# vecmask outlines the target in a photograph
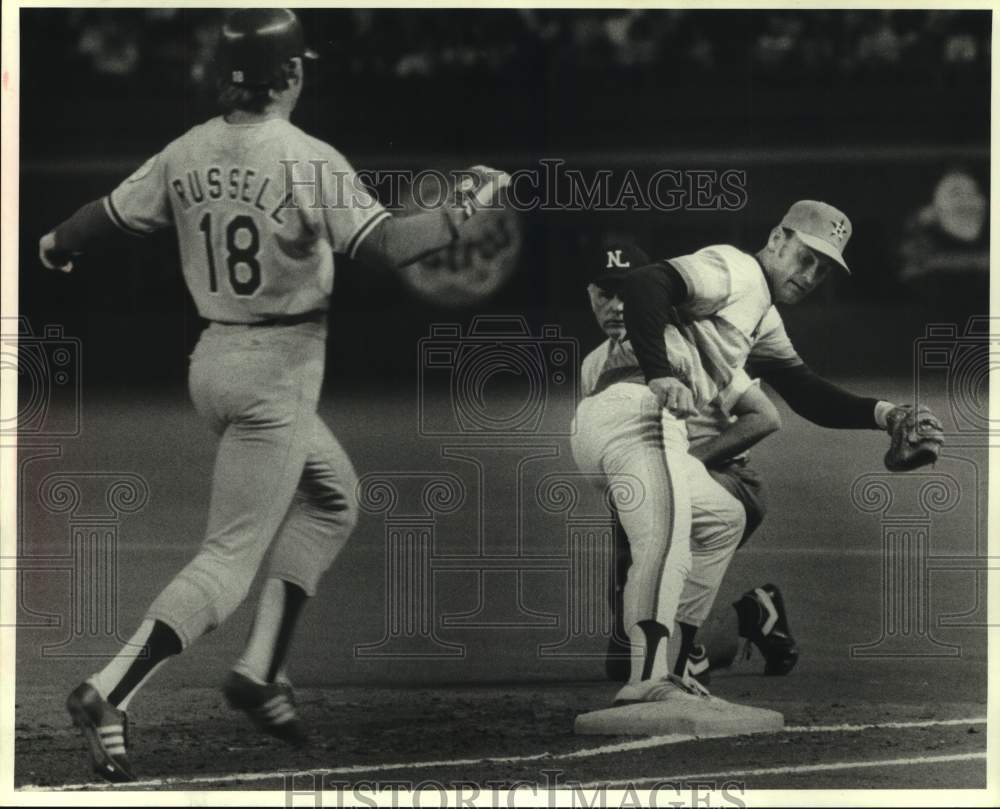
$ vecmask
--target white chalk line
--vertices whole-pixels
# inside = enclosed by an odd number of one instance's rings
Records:
[[[646,784],[657,784],[676,783],[691,780],[723,779],[735,776],[754,776],[787,775],[877,767],[907,766],[986,759],[986,752],[905,758],[828,763],[751,769],[747,768],[736,768],[717,772],[674,774],[657,777],[643,776],[631,779],[617,779],[613,781],[598,781],[581,784],[581,789],[624,787],[634,787]]]
[[[539,754],[430,761],[383,763],[302,770],[286,770],[186,777],[180,776],[136,781],[125,784],[82,783],[48,787],[25,785],[17,791],[67,791],[96,788],[109,789],[130,789],[179,785],[212,784],[269,780],[284,777],[309,778],[414,769],[436,769],[471,765],[527,763],[542,760],[554,762],[654,748],[713,737],[684,734],[666,734],[631,741],[556,754],[545,752]],[[793,733],[836,733],[859,732],[876,729],[906,729],[963,725],[986,725],[986,716],[971,718],[877,723],[854,725],[847,724],[820,726],[790,726],[768,734]]]

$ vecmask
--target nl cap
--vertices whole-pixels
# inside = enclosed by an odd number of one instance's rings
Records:
[[[852,234],[852,224],[843,212],[823,202],[810,200],[800,200],[793,204],[781,222],[781,226],[793,230],[806,245],[816,251],[831,258],[841,266],[846,272],[851,273],[842,254]]]
[[[635,245],[614,243],[611,243],[599,250],[589,270],[588,282],[599,285],[620,282],[626,272],[650,264],[650,260],[645,252]]]
[[[282,65],[294,57],[317,59],[319,54],[306,47],[302,26],[296,14],[289,9],[265,8],[248,8],[230,12],[223,23],[219,45],[219,58],[224,76],[235,85],[266,85],[270,83],[275,72]]]

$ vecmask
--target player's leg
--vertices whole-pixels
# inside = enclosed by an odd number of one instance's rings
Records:
[[[743,535],[746,523],[746,512],[742,504],[713,478],[699,461],[689,456],[686,470],[692,505],[692,524],[691,535],[692,567],[683,589],[677,615],[679,634],[673,665],[674,674],[681,675],[688,671],[695,645],[696,634],[709,615],[726,572]],[[704,683],[708,668],[708,655],[698,654],[696,664],[705,669],[691,672],[702,677]]]
[[[672,627],[683,584],[690,566],[690,501],[683,476],[676,473],[685,456],[686,439],[683,422],[661,423],[659,403],[647,390],[630,384],[621,396],[612,388],[600,395],[589,409],[590,430],[601,432],[600,464],[609,484],[610,496],[629,539],[632,560],[623,591],[624,626],[632,648],[630,683],[659,679],[667,675],[666,640]],[[664,429],[678,433],[665,441]],[[664,444],[672,449],[664,454]]]
[[[724,668],[732,664],[736,657],[739,639],[743,639],[749,652],[750,642],[757,646],[765,659],[765,674],[787,674],[795,666],[799,654],[797,645],[790,632],[787,612],[781,592],[775,585],[768,584],[747,591],[733,604],[714,611],[703,625],[702,637],[711,669]],[[746,517],[746,527],[738,544],[742,547],[762,521],[767,511],[766,493],[762,480],[753,470],[742,464],[734,463],[722,469],[709,472],[713,479],[744,506]]]
[[[211,336],[200,341],[191,366],[191,393],[197,408],[221,436],[216,458],[206,539],[196,557],[171,581],[152,604],[138,632],[111,661],[84,684],[94,692],[80,693],[83,685],[71,694],[70,712],[78,715],[81,702],[104,705],[103,712],[114,718],[114,711],[123,712],[134,694],[165,660],[226,619],[245,597],[260,561],[282,522],[296,489],[308,451],[310,418],[314,415],[323,363],[322,340],[300,352],[298,362],[288,363],[286,346],[268,346],[264,334],[261,341],[248,350]]]
[[[357,520],[356,475],[349,457],[321,419],[315,416],[311,428],[310,449],[293,503],[274,543],[265,581],[248,642],[234,670],[260,683],[273,683],[285,664],[296,621],[306,599],[315,595],[319,580],[346,544]]]
[[[631,562],[628,538],[615,511],[615,523],[613,531],[614,550],[608,583],[608,602],[612,626],[612,631],[608,639],[605,663],[606,676],[612,681],[626,682],[629,676],[631,651],[625,627],[622,607],[624,588]]]
[[[296,745],[307,740],[295,707],[292,689],[285,673],[285,666],[296,623],[307,599],[315,594],[319,580],[345,545],[357,520],[356,475],[348,456],[321,419],[317,415],[313,420],[309,442],[310,450],[294,500],[274,544],[252,627],[244,651],[228,676],[224,689],[227,700],[232,707],[245,711],[260,730]]]
[[[678,636],[670,645],[671,668],[677,671],[682,644],[689,655],[695,648],[700,666],[707,662],[709,669],[724,668],[732,664],[736,657],[741,626],[737,611],[727,605],[725,609],[713,609],[699,627],[680,621]],[[708,471],[711,479],[742,506],[744,529],[735,547],[742,547],[764,519],[767,510],[765,488],[762,480],[753,470],[741,463],[732,463],[722,468]],[[704,563],[706,555],[697,553],[697,537],[707,525],[710,534],[716,533],[711,529],[712,523],[732,520],[733,524],[740,520],[738,516],[725,517],[732,512],[732,502],[711,485],[705,484],[696,469],[696,480],[702,480],[701,484],[692,487],[693,520],[692,535],[693,567]],[[609,679],[628,679],[628,665],[613,667],[610,656],[607,663]],[[612,609],[616,624],[621,622],[622,600],[620,589],[613,600]],[[714,543],[718,553],[728,543],[724,541],[720,544]],[[719,517],[713,516],[713,511],[719,512]],[[679,618],[683,617],[683,608]]]
[[[124,711],[133,694],[170,655],[175,654],[226,619],[244,599],[258,567],[291,502],[306,452],[291,423],[264,433],[246,424],[231,424],[222,437],[217,455],[206,539],[197,555],[166,587],[153,602],[139,631],[124,650],[90,681],[103,697]]]

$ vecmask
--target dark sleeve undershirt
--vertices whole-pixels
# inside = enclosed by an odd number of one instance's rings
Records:
[[[795,413],[819,426],[842,429],[880,429],[875,421],[874,412],[877,399],[857,396],[826,380],[803,364],[789,367],[758,369],[761,378],[771,386],[782,397]]]
[[[102,200],[98,199],[84,205],[55,229],[55,240],[57,248],[67,255],[83,252],[92,245],[121,232],[105,211]]]
[[[622,277],[620,294],[624,307],[624,319],[627,334],[647,382],[655,378],[676,376],[669,362],[663,337],[664,329],[673,317],[673,308],[685,302],[689,295],[686,284],[677,270],[666,261],[645,266],[629,272]]]

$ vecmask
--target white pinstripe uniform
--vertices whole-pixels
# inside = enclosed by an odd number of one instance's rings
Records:
[[[190,130],[141,167],[103,200],[108,215],[124,230],[142,235],[171,225],[177,229],[184,278],[201,316],[213,322],[203,333],[192,356],[189,383],[194,405],[220,437],[206,536],[201,550],[155,600],[147,617],[164,621],[185,645],[224,621],[245,597],[266,551],[271,548],[268,576],[297,584],[310,596],[348,537],[356,521],[355,474],[349,458],[316,412],[325,362],[326,313],[334,281],[335,254],[353,256],[363,239],[389,214],[360,184],[342,154],[281,118],[246,124],[229,124],[220,116]]]
[[[632,681],[642,676],[641,637],[634,629],[640,621],[653,620],[670,629],[679,613],[687,620],[708,612],[718,587],[691,573],[708,570],[710,580],[722,575],[743,531],[744,508],[711,478],[702,464],[688,454],[687,426],[662,409],[647,386],[629,341],[607,341],[585,359],[582,371],[583,399],[578,407],[572,452],[581,469],[601,472],[611,487],[611,495],[629,539],[633,558],[623,594],[624,625],[633,641]],[[671,261],[685,280],[690,295],[681,309],[683,320],[666,328],[664,338],[669,361],[694,394],[696,407],[703,410],[715,403],[726,413],[752,383],[742,369],[771,300],[762,270],[753,257],[729,246],[716,246]],[[654,666],[652,676],[667,673],[666,653]],[[639,482],[643,495],[636,500],[629,491]]]

